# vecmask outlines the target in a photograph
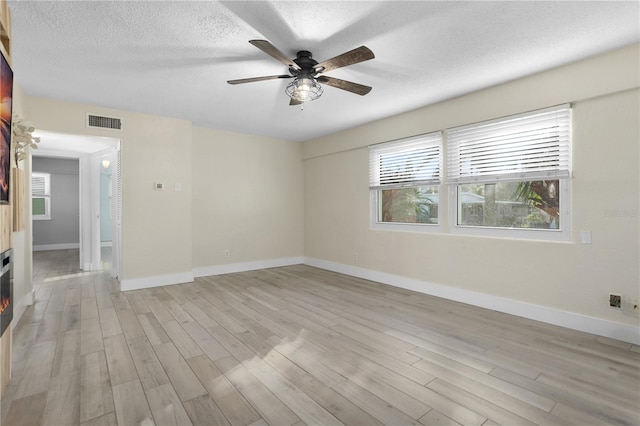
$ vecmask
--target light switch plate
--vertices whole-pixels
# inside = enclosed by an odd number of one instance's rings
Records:
[[[580,235],[581,237],[581,243],[584,244],[592,244],[592,235],[591,231],[585,230],[587,231],[581,231]]]

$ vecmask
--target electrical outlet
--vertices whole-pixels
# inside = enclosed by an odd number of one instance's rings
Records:
[[[620,309],[622,308],[622,296],[618,294],[610,294],[609,297],[609,306],[613,308]]]
[[[229,258],[231,255],[231,251],[227,249],[227,250],[224,251],[224,257]]]

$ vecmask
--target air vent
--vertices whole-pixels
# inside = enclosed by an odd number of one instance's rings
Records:
[[[91,114],[87,114],[87,127],[92,128],[98,128],[116,130],[122,130],[122,120],[119,118],[110,117],[102,116]]]

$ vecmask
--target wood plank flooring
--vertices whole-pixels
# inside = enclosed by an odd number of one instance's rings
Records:
[[[463,425],[640,424],[640,348],[633,345],[423,295],[301,265],[197,279],[194,283],[122,293],[106,272],[85,273],[77,269],[77,250],[35,253],[36,303],[28,308],[14,332],[13,377],[2,404],[2,425],[273,425]]]

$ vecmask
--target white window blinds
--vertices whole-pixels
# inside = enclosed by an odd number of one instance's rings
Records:
[[[447,181],[451,183],[492,182],[506,180],[528,180],[550,178],[565,178],[570,176],[571,164],[570,139],[571,110],[568,104],[559,107],[555,107],[500,119],[450,129],[446,131],[447,145]]]
[[[37,197],[42,197],[50,195],[50,175],[47,173],[39,173],[33,172],[31,182],[32,180],[32,196]]]
[[[440,131],[428,134],[387,143],[369,146],[370,168],[370,189],[389,189],[440,184],[441,154],[442,135]]]

